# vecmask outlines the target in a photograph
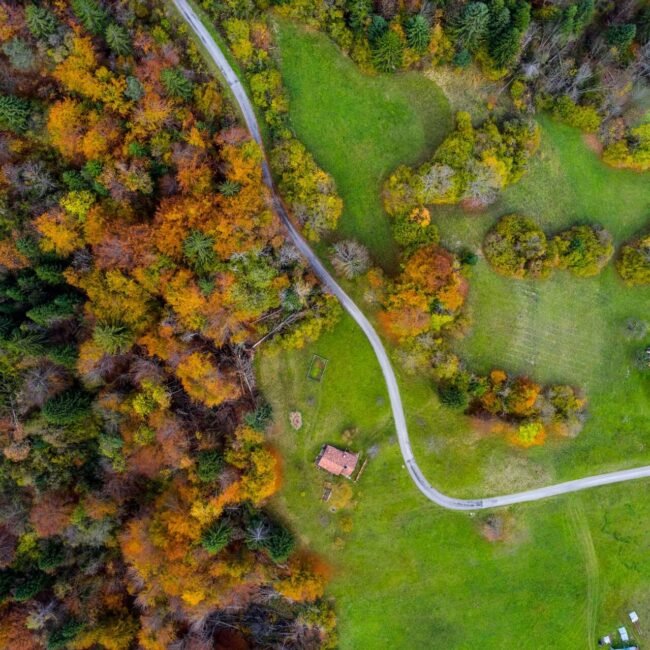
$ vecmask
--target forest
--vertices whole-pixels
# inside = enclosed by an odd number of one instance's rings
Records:
[[[1,75],[0,84],[0,229],[1,446],[0,469],[0,647],[13,650],[35,648],[230,648],[260,645],[328,646],[334,639],[332,606],[321,598],[327,566],[300,546],[287,526],[263,506],[282,481],[281,461],[262,434],[273,413],[256,390],[251,363],[253,348],[261,344],[298,348],[338,318],[338,309],[284,237],[261,180],[261,152],[244,131],[224,93],[164,11],[154,3],[75,0],[70,3],[0,4]],[[306,172],[287,163],[287,174],[304,179]]]

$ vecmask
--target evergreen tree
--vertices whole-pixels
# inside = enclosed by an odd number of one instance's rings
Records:
[[[169,96],[182,99],[187,101],[192,98],[193,90],[193,83],[184,75],[183,71],[177,68],[165,68],[161,74],[161,80],[166,91]]]
[[[106,10],[94,0],[71,0],[72,10],[84,27],[93,34],[97,35],[101,35],[106,27],[109,17]]]
[[[10,95],[0,95],[0,127],[5,128],[18,133],[23,132],[28,128],[32,110],[29,102],[20,98]]]
[[[105,39],[108,46],[111,51],[120,56],[127,56],[131,51],[131,44],[129,35],[126,29],[117,23],[111,22],[107,27],[105,31]]]
[[[227,197],[232,197],[237,195],[241,189],[241,185],[235,181],[227,180],[218,185],[218,192]]]
[[[55,323],[69,318],[73,316],[80,301],[79,295],[73,294],[61,294],[49,302],[36,306],[26,312],[26,316],[39,325],[43,327],[48,327]]]
[[[214,239],[202,232],[194,229],[186,238],[183,243],[183,253],[193,268],[199,273],[205,273],[214,269],[217,260],[214,249]]]
[[[137,78],[133,76],[128,76],[126,79],[126,89],[123,94],[129,99],[136,101],[140,100],[144,94],[144,90],[142,86]]]
[[[114,355],[123,353],[130,349],[136,339],[133,334],[127,326],[120,322],[99,322],[95,327],[93,333],[93,338],[100,348],[109,354]]]
[[[463,46],[463,48],[471,53],[476,52],[485,39],[488,34],[488,28],[490,20],[490,12],[486,4],[482,2],[472,2],[467,4],[464,10],[456,19],[452,24],[452,33]]]
[[[223,520],[219,520],[206,529],[201,536],[201,545],[211,554],[215,554],[222,550],[229,542],[232,534],[232,528]]]
[[[380,72],[393,72],[397,70],[402,66],[403,56],[403,44],[398,34],[389,29],[385,34],[378,39],[373,50],[373,64]]]
[[[626,53],[634,40],[636,33],[636,24],[622,24],[620,25],[613,25],[608,28],[605,35],[608,44],[616,48],[622,54]]]
[[[287,529],[277,523],[272,525],[268,538],[264,541],[263,545],[266,550],[273,561],[277,563],[284,563],[292,553],[295,546],[295,539],[292,533]]]
[[[348,0],[348,23],[351,29],[356,32],[360,32],[364,30],[369,20],[372,4],[371,0]]]
[[[26,21],[28,28],[34,37],[38,39],[43,40],[54,34],[57,30],[59,26],[59,22],[54,13],[45,7],[31,4],[26,7],[25,13]]]
[[[33,69],[35,62],[34,52],[27,42],[20,38],[14,38],[3,45],[2,51],[8,57],[12,67],[21,72],[28,72]]]
[[[68,646],[80,633],[85,625],[82,622],[76,619],[69,619],[51,633],[46,646],[47,650],[62,650]]]
[[[407,23],[406,30],[407,42],[409,46],[420,53],[424,53],[427,49],[431,39],[430,26],[428,22],[423,16],[419,14],[409,19]]]
[[[370,24],[368,28],[368,38],[371,44],[377,42],[388,30],[388,24],[382,16],[378,15],[373,15]]]
[[[196,465],[197,476],[201,482],[210,483],[217,479],[224,467],[224,462],[222,454],[217,450],[212,449],[199,452]]]
[[[76,389],[71,389],[49,399],[44,405],[42,409],[42,415],[47,423],[58,426],[64,426],[79,423],[89,416],[91,411],[91,399],[89,394]]]
[[[574,33],[579,36],[588,26],[591,22],[594,16],[595,8],[594,0],[580,0],[577,4],[577,11],[574,20]]]

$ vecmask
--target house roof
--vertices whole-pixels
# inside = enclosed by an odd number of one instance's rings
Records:
[[[330,445],[326,445],[323,449],[318,459],[317,466],[335,475],[342,475],[349,478],[352,474],[358,461],[359,455],[345,451],[340,450]]]

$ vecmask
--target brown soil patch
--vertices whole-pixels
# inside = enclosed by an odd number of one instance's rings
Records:
[[[602,155],[603,149],[603,144],[599,139],[596,134],[583,134],[582,137],[585,144],[588,148],[599,156]]]

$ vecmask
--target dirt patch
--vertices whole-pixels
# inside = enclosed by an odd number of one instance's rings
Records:
[[[583,134],[582,138],[585,144],[588,148],[599,156],[601,156],[603,151],[603,144],[599,139],[596,134]]]
[[[512,521],[510,516],[504,515],[497,515],[491,514],[484,518],[480,523],[480,533],[488,542],[493,543],[506,541],[510,535],[512,527]]]

